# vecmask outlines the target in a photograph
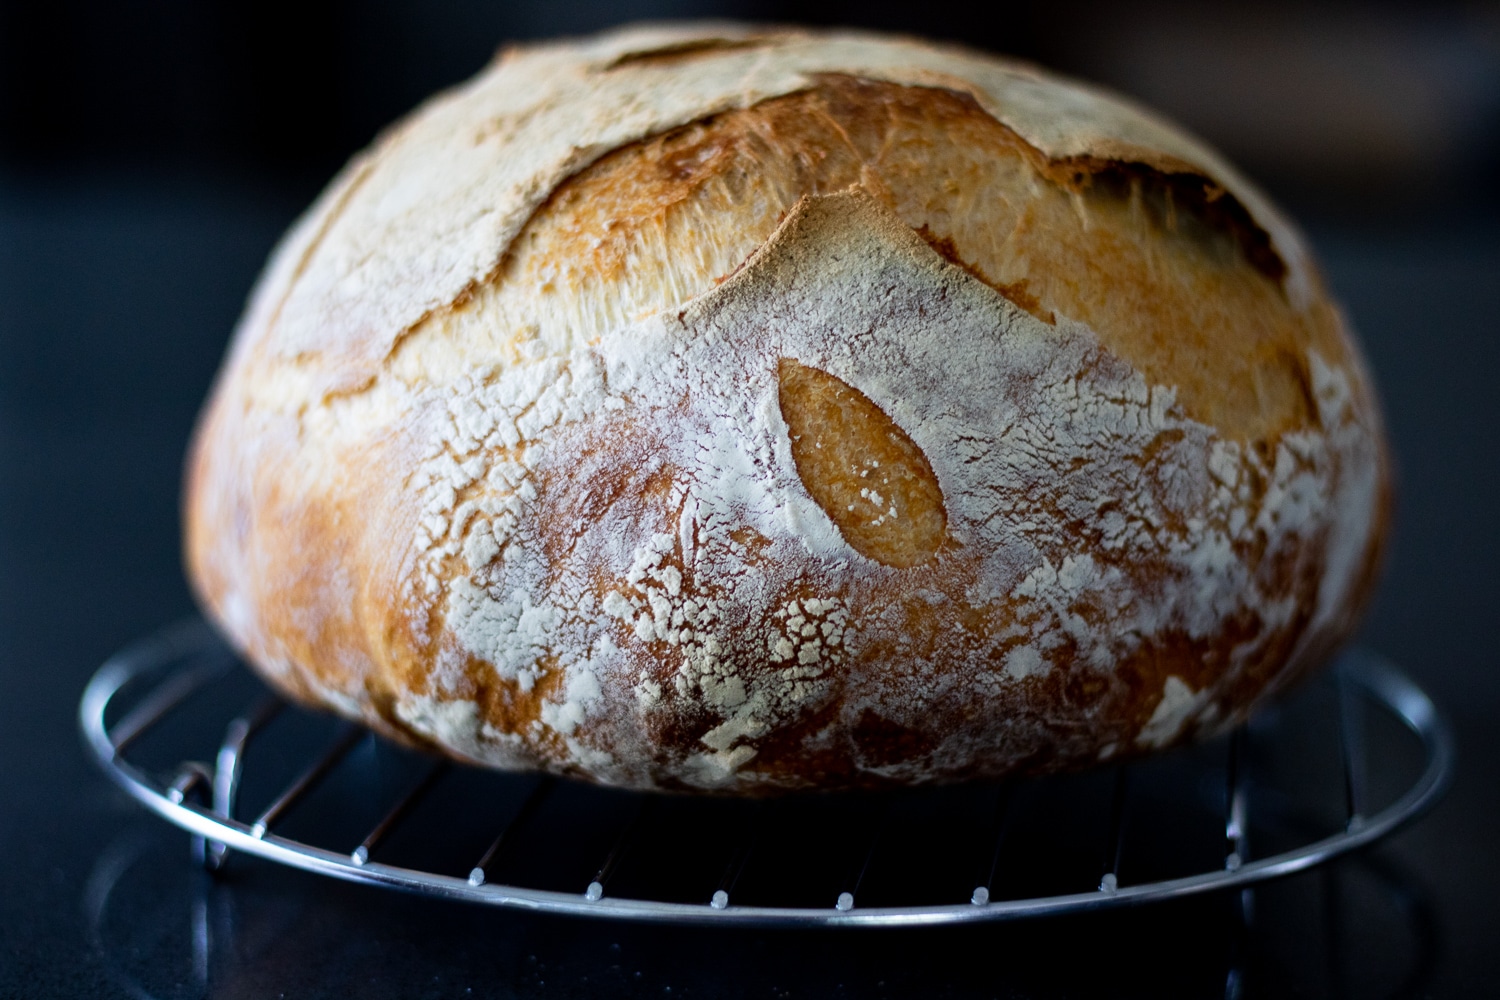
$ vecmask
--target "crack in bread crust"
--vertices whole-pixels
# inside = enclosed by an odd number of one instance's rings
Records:
[[[677,308],[720,282],[766,239],[800,197],[861,185],[930,241],[937,250],[1042,319],[1060,314],[1089,324],[1109,347],[1158,382],[1174,385],[1192,415],[1249,439],[1307,424],[1300,345],[1311,340],[1325,356],[1342,357],[1336,318],[1328,309],[1296,310],[1280,287],[1285,268],[1237,200],[1203,177],[1106,162],[1051,162],[964,94],[823,74],[810,89],[703,120],[614,151],[560,185],[536,211],[494,272],[450,307],[430,314],[399,340],[387,370],[408,381],[451,378],[483,356],[514,365],[537,353],[565,353],[653,313]],[[1174,335],[1183,328],[1199,331],[1194,339]],[[1225,364],[1241,368],[1222,377]]]
[[[260,295],[286,303],[261,345],[275,358],[307,358],[319,395],[366,381],[406,331],[482,283],[541,203],[566,179],[615,149],[708,117],[806,90],[827,74],[963,94],[1051,162],[1090,157],[1210,178],[1242,204],[1287,266],[1287,294],[1300,306],[1318,295],[1298,239],[1261,195],[1213,152],[1140,108],[1075,83],[1044,77],[1030,67],[953,48],[849,33],[766,32],[719,24],[705,30],[692,27],[626,29],[583,42],[509,50],[489,72],[433,102],[383,136],[368,156],[369,172],[346,203],[321,202],[308,226],[324,229],[316,257],[293,285],[263,286]],[[630,53],[707,42],[711,47],[687,61],[615,63]],[[419,259],[392,250],[422,245]],[[257,302],[251,313],[264,320],[266,310]]]

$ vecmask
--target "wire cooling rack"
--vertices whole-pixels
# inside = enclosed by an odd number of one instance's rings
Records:
[[[481,904],[596,918],[767,926],[910,926],[1021,918],[1136,904],[1234,888],[1301,871],[1372,843],[1420,815],[1440,797],[1451,775],[1455,750],[1447,726],[1425,694],[1393,666],[1359,651],[1227,737],[1192,748],[1081,775],[908,792],[748,801],[632,794],[534,776],[504,775],[451,765],[377,740],[368,731],[287,705],[254,681],[206,624],[194,620],[171,627],[109,659],[92,678],[81,699],[80,721],[86,741],[108,776],[138,801],[193,835],[197,857],[214,872],[239,852],[342,879]]]

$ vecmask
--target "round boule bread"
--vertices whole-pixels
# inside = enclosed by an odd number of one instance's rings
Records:
[[[1388,515],[1388,470],[1377,403],[1357,347],[1296,232],[1252,185],[1197,140],[1122,100],[1013,62],[906,39],[712,24],[625,29],[581,41],[508,50],[475,80],[425,105],[352,162],[283,241],[258,285],[196,434],[185,493],[187,562],[199,595],[245,657],[283,691],[402,739],[496,768],[544,770],[630,788],[742,792],[892,786],[1054,770],[1168,746],[1241,721],[1266,695],[1323,661],[1350,632],[1370,591]]]

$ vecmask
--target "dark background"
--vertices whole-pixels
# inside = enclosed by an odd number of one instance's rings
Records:
[[[348,155],[429,94],[475,73],[501,43],[592,30],[629,20],[708,16],[862,26],[923,34],[1024,57],[1116,87],[1164,110],[1224,149],[1302,220],[1365,343],[1384,396],[1400,468],[1400,527],[1363,641],[1405,665],[1455,721],[1462,753],[1458,783],[1438,811],[1349,872],[1354,886],[1396,883],[1411,926],[1376,927],[1378,906],[1360,909],[1337,941],[1297,937],[1306,912],[1330,905],[1328,884],[1308,875],[1264,893],[1270,921],[1250,993],[1321,996],[1341,990],[1331,966],[1372,962],[1390,947],[1427,947],[1413,995],[1494,996],[1494,950],[1500,937],[1500,739],[1494,732],[1500,689],[1493,625],[1500,598],[1495,507],[1500,336],[1500,4],[1183,4],[1158,2],[991,4],[979,12],[905,2],[413,2],[0,1],[0,996],[128,996],[137,982],[158,996],[191,996],[189,912],[205,905],[242,914],[234,961],[209,981],[221,996],[647,995],[1223,995],[1222,973],[1197,974],[1194,948],[1223,915],[1217,901],[1113,917],[960,933],[837,937],[607,929],[437,905],[260,866],[205,898],[181,859],[182,837],[123,800],[84,758],[72,721],[78,693],[95,665],[122,643],[192,610],[177,558],[177,485],[185,440],[245,294],[274,240]],[[91,879],[123,856],[161,860],[131,868],[115,943],[91,939],[84,907]]]

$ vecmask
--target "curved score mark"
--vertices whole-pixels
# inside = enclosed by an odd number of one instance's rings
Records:
[[[927,457],[906,432],[863,393],[832,375],[784,357],[778,363],[780,411],[789,429],[792,456],[799,476],[812,498],[832,520],[850,546],[862,555],[888,566],[903,568],[924,564],[936,554],[946,536],[946,514],[942,493]]]

